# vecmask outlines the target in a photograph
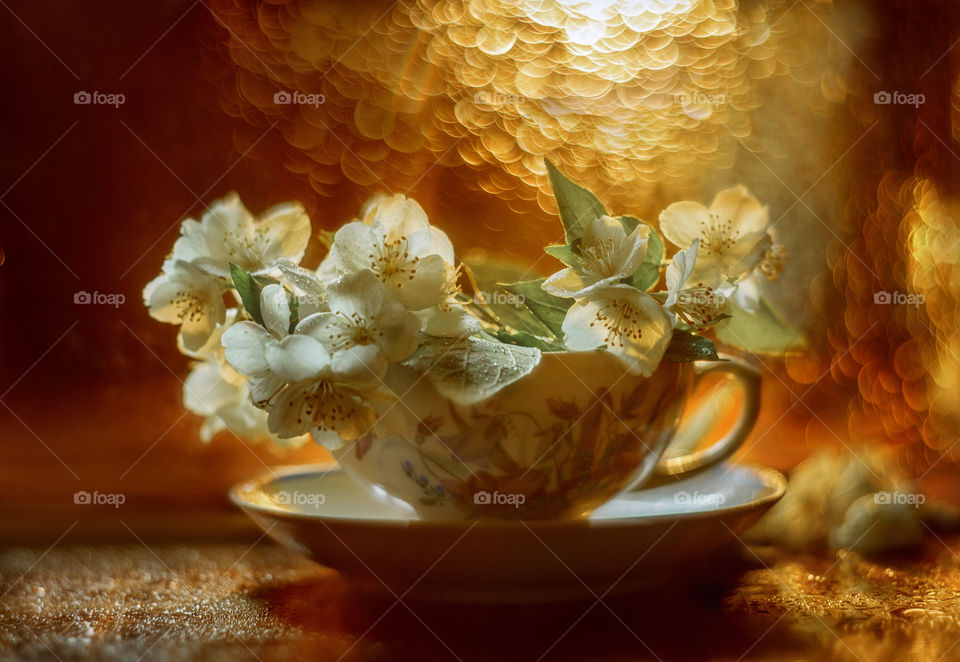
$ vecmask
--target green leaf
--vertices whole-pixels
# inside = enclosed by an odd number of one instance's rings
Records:
[[[568,310],[573,303],[573,299],[567,299],[554,296],[541,289],[543,278],[502,285],[504,289],[521,297],[524,305],[558,340],[563,338],[562,324]]]
[[[656,285],[660,278],[660,266],[664,258],[665,248],[664,242],[660,234],[650,225],[631,216],[620,216],[619,220],[628,234],[632,232],[640,224],[647,225],[651,231],[649,235],[646,256],[638,269],[626,282],[630,285],[642,291],[648,291]]]
[[[800,349],[804,341],[803,334],[780,317],[773,309],[767,299],[761,298],[754,314],[740,309],[731,303],[732,317],[713,326],[717,339],[727,344],[758,354],[781,354],[787,351]]]
[[[681,329],[675,329],[670,343],[663,358],[678,362],[690,362],[700,360],[719,359],[714,343],[709,339]]]
[[[552,335],[550,329],[543,325],[529,309],[521,303],[515,304],[508,299],[516,299],[516,295],[508,292],[500,285],[501,281],[512,281],[521,278],[529,272],[529,267],[506,260],[486,258],[482,260],[465,260],[463,266],[468,280],[475,290],[475,296],[467,299],[474,306],[480,309],[500,327],[507,327],[510,332],[524,332],[533,336],[548,337]],[[477,297],[481,292],[484,297],[482,301]]]
[[[567,179],[549,160],[545,160],[547,172],[554,195],[556,199],[565,234],[565,241],[568,247],[573,247],[575,242],[580,239],[587,224],[596,218],[606,215],[606,211],[601,203],[591,192]]]
[[[566,347],[555,342],[551,342],[544,338],[529,333],[524,331],[512,332],[502,328],[494,332],[494,337],[502,342],[527,347],[533,347],[545,352],[563,351]]]
[[[549,245],[544,248],[544,251],[548,254],[554,257],[570,268],[578,266],[578,261],[574,253],[570,247],[566,245]]]
[[[486,291],[495,289],[500,282],[509,282],[521,279],[530,272],[529,264],[523,261],[499,255],[494,256],[483,252],[478,255],[469,254],[463,258],[463,264],[468,269],[471,279],[471,283],[481,290]]]
[[[461,405],[471,405],[488,398],[504,387],[528,374],[539,364],[541,353],[535,348],[517,346],[489,340],[474,336],[458,339],[430,336],[426,336],[415,354],[403,363],[425,375],[441,395]]]
[[[635,217],[627,215],[623,215],[616,218],[621,224],[626,234],[630,234],[639,225],[650,225],[640,220]]]
[[[248,314],[259,324],[263,324],[262,316],[260,308],[260,296],[264,286],[261,281],[231,262],[230,267],[230,272],[234,285],[238,292],[244,307]]]

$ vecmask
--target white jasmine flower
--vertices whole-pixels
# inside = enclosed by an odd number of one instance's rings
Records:
[[[716,320],[723,312],[727,298],[736,287],[728,284],[723,293],[701,283],[688,287],[690,277],[694,270],[698,255],[699,239],[694,239],[692,245],[687,249],[677,252],[673,257],[665,272],[665,280],[667,288],[667,296],[663,306],[672,314],[675,324],[678,318],[692,327],[704,327]]]
[[[587,298],[577,300],[567,312],[562,327],[566,347],[576,350],[589,350],[604,346],[624,363],[632,373],[650,376],[658,366],[671,339],[673,326],[670,316],[653,297],[635,288],[625,285],[610,285],[592,290]]]
[[[307,378],[329,366],[329,355],[315,340],[304,337],[290,339],[289,332],[291,314],[286,293],[280,285],[272,284],[263,288],[260,299],[260,306],[263,325],[250,321],[239,322],[225,331],[222,340],[226,361],[239,373],[249,378],[248,387],[253,404],[260,408],[267,408],[287,382]],[[298,349],[302,356],[295,358],[291,357]]]
[[[309,432],[317,443],[333,451],[341,447],[345,441],[353,441],[370,432],[377,421],[377,413],[368,405],[363,393],[348,385],[330,378],[317,378],[305,382],[290,384],[280,392],[268,415],[269,430],[281,437],[295,437]]]
[[[317,442],[334,448],[344,440],[353,440],[367,432],[376,420],[376,415],[365,402],[361,393],[369,386],[370,374],[361,374],[356,365],[357,357],[351,353],[339,353],[334,359],[324,345],[312,336],[300,333],[288,334],[290,314],[286,293],[279,285],[269,285],[261,292],[261,309],[264,325],[241,321],[222,334],[226,360],[237,372],[249,378],[248,387],[253,404],[268,411],[267,423],[270,432],[285,440],[310,432]]]
[[[161,274],[145,286],[143,293],[144,302],[153,318],[163,322],[180,325],[179,342],[187,351],[198,351],[207,343],[217,326],[224,323],[226,310],[221,292],[216,280],[198,267],[184,260],[167,260]]]
[[[402,303],[410,310],[419,310],[442,303],[456,287],[456,272],[452,244],[443,232],[429,225],[423,209],[413,200],[398,195],[376,199],[367,209],[363,220],[348,223],[337,231],[328,257],[339,274],[346,275],[369,268],[388,289],[393,289]]]
[[[298,447],[308,440],[306,434],[283,440],[269,431],[267,412],[257,408],[251,403],[246,379],[215,359],[208,359],[195,365],[184,383],[184,404],[191,412],[205,418],[200,430],[200,438],[207,443],[221,430],[229,430],[242,439],[255,442],[267,440],[284,447]]]
[[[431,336],[454,338],[464,338],[480,332],[483,328],[480,322],[466,310],[465,306],[453,298],[428,310],[417,312],[423,326],[424,333]]]
[[[419,343],[420,320],[387,290],[372,271],[365,269],[342,277],[327,287],[326,296],[330,311],[314,314],[302,320],[296,329],[297,333],[309,336],[320,342],[332,356],[338,373],[360,382],[380,377],[388,364],[404,360],[414,352]]]
[[[716,289],[716,294],[724,299],[726,303],[733,307],[733,315],[738,310],[753,314],[757,309],[761,296],[761,285],[764,279],[775,282],[783,268],[783,262],[787,254],[784,246],[773,244],[767,247],[755,270],[741,280],[735,283],[724,283]],[[771,232],[771,241],[773,236]]]
[[[548,277],[542,284],[542,289],[555,296],[567,298],[580,298],[593,289],[615,283],[634,274],[645,258],[650,228],[640,223],[628,236],[619,220],[608,216],[603,216],[593,220],[584,231],[578,251],[578,266],[574,268],[565,268]]]
[[[736,283],[751,273],[760,263],[771,244],[768,228],[768,210],[742,185],[719,192],[708,209],[700,203],[687,201],[672,204],[660,214],[660,228],[664,236],[677,247],[686,248],[699,239],[699,249],[695,266],[689,276],[692,281],[716,288],[725,282]]]
[[[237,371],[249,377],[250,396],[255,405],[268,410],[267,422],[269,431],[281,438],[293,438],[309,432],[317,442],[334,449],[345,440],[353,440],[369,431],[376,420],[376,414],[365,402],[362,388],[341,380],[343,376],[336,373],[329,354],[321,343],[308,335],[292,334],[278,341],[260,326],[249,322],[241,322],[223,334],[227,359]]]
[[[194,263],[209,274],[226,278],[230,277],[229,266],[232,262],[250,273],[263,273],[270,270],[277,261],[284,259],[297,263],[301,260],[310,238],[311,228],[308,216],[300,203],[290,202],[274,206],[256,218],[247,210],[236,193],[231,193],[224,198],[214,202],[200,220],[186,219],[181,225],[181,236],[174,245],[174,258]]]
[[[226,361],[222,344],[223,333],[238,321],[239,309],[231,308],[226,311],[225,323],[217,327],[202,348],[192,352],[181,346],[181,351],[191,357],[197,359],[184,383],[183,396],[185,408],[205,419],[200,430],[200,438],[207,443],[221,430],[229,430],[242,439],[254,442],[267,440],[284,447],[298,446],[308,440],[307,435],[283,440],[269,432],[267,421],[267,412],[257,408],[251,403],[247,377],[240,374]]]
[[[750,313],[756,312],[761,295],[760,288],[761,276],[757,271],[737,283],[726,283],[717,288],[716,294],[724,303],[725,308],[732,308],[735,313],[738,309]]]

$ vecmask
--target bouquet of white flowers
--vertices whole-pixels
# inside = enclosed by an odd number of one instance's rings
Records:
[[[568,180],[548,161],[547,169],[559,209],[566,243],[544,249],[566,266],[548,277],[492,285],[487,275],[458,264],[448,235],[430,224],[421,206],[402,195],[375,197],[367,203],[358,218],[340,227],[327,241],[329,251],[315,270],[300,265],[311,235],[311,223],[299,203],[281,204],[254,218],[234,193],[214,203],[199,222],[187,218],[160,275],[144,288],[144,300],[156,320],[179,325],[179,350],[197,361],[184,385],[184,405],[206,419],[201,434],[206,441],[222,428],[248,439],[269,439],[285,445],[302,443],[310,437],[328,447],[377,435],[390,424],[384,403],[397,396],[386,385],[394,365],[419,371],[444,395],[460,403],[477,402],[532,371],[543,352],[597,349],[613,353],[631,373],[650,377],[662,361],[691,361],[718,356],[711,337],[754,351],[782,351],[800,339],[760,296],[760,278],[776,279],[786,251],[775,243],[766,209],[742,185],[718,193],[709,208],[695,202],[674,202],[659,215],[663,238],[651,225],[631,216],[611,216],[592,193]],[[509,297],[485,297],[481,285],[497,288]],[[664,237],[679,250],[666,260]]]

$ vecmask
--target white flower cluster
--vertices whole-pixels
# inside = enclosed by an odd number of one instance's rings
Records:
[[[709,209],[696,202],[679,202],[671,205],[660,214],[660,228],[666,238],[679,249],[665,270],[666,291],[649,293],[623,282],[636,272],[645,259],[651,232],[650,227],[639,223],[629,235],[620,220],[605,215],[591,221],[584,230],[577,250],[576,265],[558,271],[544,281],[541,288],[557,297],[575,299],[563,320],[564,343],[570,349],[588,350],[601,346],[616,354],[632,372],[648,376],[658,367],[672,338],[673,330],[681,323],[693,329],[702,329],[719,319],[735,306],[740,310],[753,313],[758,303],[757,274],[775,277],[783,250],[773,245],[767,210],[743,186],[719,192]]]
[[[496,308],[461,294],[453,248],[446,234],[431,225],[419,204],[400,195],[374,197],[356,218],[335,232],[326,256],[315,270],[300,265],[311,235],[311,224],[299,203],[282,204],[254,218],[234,193],[214,203],[199,222],[188,218],[160,275],[144,288],[144,299],[154,319],[178,325],[180,351],[196,360],[184,387],[185,406],[206,419],[200,434],[206,441],[223,428],[247,439],[268,439],[291,446],[311,437],[329,448],[384,431],[383,404],[396,397],[386,385],[391,365],[426,371],[439,390],[458,401],[474,402],[534,369],[542,351],[605,349],[615,354],[632,373],[650,376],[667,354],[674,360],[693,360],[715,354],[713,343],[696,335],[730,312],[749,312],[757,306],[756,276],[774,277],[784,254],[773,245],[767,210],[741,186],[719,193],[709,208],[694,202],[675,202],[660,215],[660,230],[678,249],[663,273],[663,240],[650,226],[630,217],[613,218],[564,179],[557,196],[577,194],[590,205],[586,214],[562,216],[569,244],[557,247],[568,266],[547,278],[504,285],[527,293],[523,305],[500,318]],[[662,275],[666,289],[652,292]],[[438,364],[438,352],[450,358]]]
[[[311,234],[310,222],[300,204],[283,204],[254,219],[235,194],[214,203],[200,222],[187,219],[161,274],[144,288],[144,299],[154,319],[178,325],[180,351],[198,360],[185,384],[184,401],[190,410],[207,418],[201,434],[207,440],[224,427],[245,438],[300,443],[311,433],[316,441],[331,446],[358,438],[371,429],[377,417],[369,401],[376,398],[387,365],[407,359],[418,346],[422,328],[434,335],[461,336],[479,331],[479,325],[454,298],[457,274],[451,242],[443,232],[430,226],[420,205],[402,196],[374,198],[358,220],[345,224],[335,235],[330,252],[315,272],[299,266]],[[244,308],[231,276],[231,264],[247,273],[258,286],[259,300]],[[232,299],[234,307],[227,308],[224,298]]]
[[[670,205],[660,214],[660,228],[666,239],[679,248],[687,250],[674,256],[672,272],[669,267],[666,276],[673,303],[679,300],[679,306],[673,305],[678,314],[699,317],[723,312],[725,302],[732,302],[737,310],[751,313],[756,310],[760,297],[759,285],[762,276],[773,281],[781,270],[785,249],[775,243],[767,209],[742,185],[719,192],[708,208],[697,202],[678,202]],[[704,300],[703,292],[712,293],[719,307],[713,311],[696,306]],[[684,289],[687,283],[694,283],[693,287]]]

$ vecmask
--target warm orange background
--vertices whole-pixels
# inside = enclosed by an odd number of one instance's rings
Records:
[[[82,517],[69,536],[126,535],[126,525],[145,537],[253,530],[227,504],[223,493],[230,483],[264,470],[265,465],[323,457],[316,447],[286,455],[261,447],[251,447],[224,433],[206,446],[197,437],[200,421],[182,408],[181,391],[188,363],[174,348],[175,328],[152,321],[140,301],[141,288],[156,274],[184,216],[201,214],[204,203],[235,189],[254,212],[291,197],[300,197],[314,213],[314,227],[333,227],[347,219],[373,190],[345,189],[321,200],[265,152],[272,139],[251,148],[251,129],[223,113],[217,91],[228,67],[218,48],[228,35],[203,4],[180,0],[137,4],[111,0],[65,14],[56,2],[18,2],[10,5],[17,15],[1,8],[5,137],[0,166],[0,242],[6,258],[0,269],[0,305],[5,314],[0,339],[0,541],[29,538],[55,539],[79,518],[72,494],[78,490],[125,493],[126,504],[115,512],[100,509]],[[764,414],[746,457],[786,469],[809,452],[812,445],[837,443],[835,430],[846,436],[848,407],[857,385],[827,380],[812,391],[790,379],[779,360],[769,363],[785,381],[766,379]],[[477,237],[475,219],[443,224],[457,246],[495,245],[495,236]],[[874,154],[895,152],[896,126],[888,134],[874,134],[851,167],[875,165]],[[125,94],[122,107],[74,105],[73,94],[80,90]],[[126,303],[118,308],[73,304],[79,290],[124,294]],[[440,169],[412,192],[432,213],[445,181]],[[807,371],[812,379],[831,367],[829,358],[794,368],[793,377]],[[949,83],[938,73],[926,83],[945,101]],[[509,214],[507,207],[491,199],[488,214]],[[935,113],[927,119],[940,131],[946,122]]]
[[[181,391],[188,363],[174,348],[175,328],[151,321],[140,299],[141,288],[155,273],[177,234],[179,219],[203,211],[197,195],[206,202],[235,188],[253,210],[283,197],[284,172],[253,169],[234,146],[231,123],[225,122],[204,76],[205,45],[216,25],[203,5],[180,1],[152,3],[107,2],[75,7],[67,17],[56,3],[15,2],[12,8],[30,30],[2,8],[5,105],[0,244],[6,256],[0,271],[0,302],[5,315],[0,338],[0,430],[0,538],[34,532],[55,538],[78,518],[72,495],[77,490],[125,493],[128,501],[117,513],[90,512],[70,534],[122,532],[118,518],[146,536],[155,523],[154,513],[174,504],[194,513],[166,530],[185,532],[205,530],[204,509],[225,508],[224,486],[280,460],[266,448],[250,448],[225,434],[206,446],[196,437],[200,421],[182,408]],[[73,94],[79,90],[124,93],[127,102],[119,108],[73,104]],[[122,293],[127,301],[120,307],[74,305],[74,292]]]

